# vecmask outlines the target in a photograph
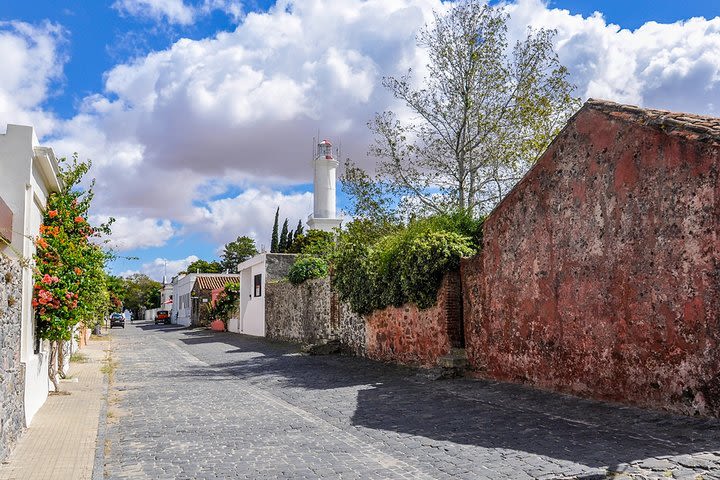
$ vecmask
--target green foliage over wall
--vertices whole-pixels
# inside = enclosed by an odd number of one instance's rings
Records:
[[[475,220],[464,214],[453,214],[411,221],[407,226],[383,227],[382,234],[372,230],[373,225],[361,221],[357,226],[352,221],[340,236],[337,250],[333,258],[334,268],[333,286],[356,313],[365,314],[391,305],[398,306],[411,302],[424,309],[435,304],[438,289],[445,273],[459,268],[459,258],[472,255],[478,251],[482,237],[482,221]]]
[[[291,247],[288,253],[298,253],[317,257],[328,258],[332,255],[335,247],[335,242],[333,233],[314,229],[303,233],[297,234]]]
[[[288,278],[291,283],[295,285],[299,284],[309,279],[318,278],[322,278],[328,275],[328,271],[329,269],[327,261],[323,258],[310,256],[300,256],[291,267],[288,273]]]

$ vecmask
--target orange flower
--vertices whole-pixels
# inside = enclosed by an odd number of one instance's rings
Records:
[[[38,238],[36,242],[37,246],[44,249],[48,247],[48,245],[46,241],[42,238]]]
[[[76,216],[74,220],[76,223],[80,223],[84,222],[84,218],[80,216]]]
[[[80,268],[76,267],[74,267],[74,273],[75,271],[76,275],[80,275],[82,274],[82,270]]]
[[[56,217],[58,215],[58,211],[56,210],[52,210],[48,212],[49,217],[52,218]]]

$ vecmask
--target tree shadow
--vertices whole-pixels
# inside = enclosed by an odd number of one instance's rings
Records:
[[[533,389],[520,385],[480,380],[463,379],[432,381],[415,369],[385,364],[357,357],[299,355],[297,346],[239,334],[191,330],[182,333],[181,340],[199,357],[211,365],[172,372],[172,377],[203,378],[214,381],[248,381],[279,394],[285,389],[325,390],[356,387],[356,409],[350,420],[353,425],[378,430],[385,430],[442,442],[486,448],[520,451],[595,467],[617,466],[649,458],[717,451],[720,463],[720,420],[673,415],[668,413],[588,400],[561,394]],[[226,344],[230,349],[221,350],[212,345],[217,343]],[[308,404],[301,407],[311,409],[319,407]]]

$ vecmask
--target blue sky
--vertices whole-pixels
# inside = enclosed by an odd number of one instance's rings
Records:
[[[267,244],[275,207],[294,224],[311,212],[311,140],[319,133],[343,148],[343,154],[371,169],[375,161],[365,156],[371,139],[365,125],[375,112],[399,107],[380,86],[381,76],[404,74],[409,67],[422,72],[424,57],[413,41],[416,30],[431,19],[433,10],[447,7],[439,0],[284,0],[278,7],[270,0],[170,0],[40,1],[0,3],[0,55],[5,64],[0,74],[0,123],[34,124],[42,143],[66,156],[77,150],[83,158],[93,158],[97,189],[95,212],[98,219],[113,215],[118,219],[113,240],[119,254],[139,260],[118,260],[111,265],[114,273],[141,271],[159,279],[166,261],[171,274],[196,257],[212,260],[224,243],[242,234],[256,237],[258,246]],[[662,1],[520,0],[509,3],[511,36],[529,26],[557,29],[557,50],[583,98],[591,96],[645,106],[720,115],[720,1]]]

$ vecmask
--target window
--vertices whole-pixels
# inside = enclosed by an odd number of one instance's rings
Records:
[[[254,276],[254,296],[256,297],[260,297],[262,293],[261,284],[262,274],[258,274]]]

